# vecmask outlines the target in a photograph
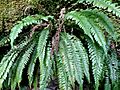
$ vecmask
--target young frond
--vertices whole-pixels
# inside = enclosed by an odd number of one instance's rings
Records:
[[[104,62],[105,57],[103,51],[99,45],[97,43],[97,46],[95,42],[94,44],[89,38],[87,39],[89,52],[90,56],[90,60],[92,61],[92,65],[93,75],[95,82],[95,90],[98,90],[99,84],[100,79],[101,81],[101,76],[103,72],[103,68]]]
[[[111,12],[117,16],[120,17],[120,9],[118,5],[117,7],[117,3],[112,3],[111,1],[101,0],[78,0],[78,2],[83,3],[83,1],[84,1],[91,4],[92,2],[93,6],[95,6],[99,8],[107,9],[108,12]]]

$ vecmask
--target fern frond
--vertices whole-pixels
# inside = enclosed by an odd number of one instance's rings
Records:
[[[92,66],[93,74],[95,82],[95,90],[98,90],[99,84],[99,80],[101,80],[101,76],[103,72],[104,57],[105,58],[102,48],[100,47],[99,47],[98,43],[97,45],[94,43],[88,38],[87,40],[88,42],[88,46],[90,57],[91,62],[92,60]]]
[[[47,87],[50,76],[52,76],[52,62],[50,56],[50,47],[48,46],[46,50],[46,53],[44,61],[41,61],[40,64],[41,65],[40,70],[40,90],[45,90],[46,86]]]
[[[78,0],[78,2],[83,3],[83,1],[84,1],[91,4],[92,2],[93,6],[95,6],[99,8],[107,9],[108,12],[111,12],[117,16],[120,17],[120,9],[118,5],[117,7],[117,3],[112,3],[111,1],[101,0]]]
[[[21,50],[25,45],[28,45],[26,44],[30,41],[27,41],[22,43],[17,47],[15,48],[10,50],[3,58],[0,63],[0,73],[1,71],[0,76],[0,87],[6,78],[8,74],[9,73],[13,63]]]
[[[93,40],[92,34],[93,35],[95,39],[104,50],[106,53],[107,51],[106,46],[106,42],[105,37],[102,31],[98,25],[95,23],[97,22],[95,22],[84,15],[80,14],[80,12],[73,11],[66,14],[66,19],[71,19],[75,21],[77,25],[81,26],[79,27],[83,29],[86,35],[87,35]]]
[[[29,84],[30,88],[33,81],[33,74],[35,66],[36,60],[38,56],[37,55],[37,49],[35,48],[31,57],[30,62],[28,69],[28,74]]]
[[[19,83],[17,84],[19,85],[22,79],[22,74],[23,70],[25,67],[25,66],[29,60],[31,54],[35,46],[34,42],[31,46],[30,44],[30,48],[29,46],[28,51],[27,49],[19,62],[19,64],[16,71],[15,82]]]
[[[59,88],[62,90],[72,90],[69,83],[67,74],[65,70],[65,64],[64,66],[63,61],[61,57],[59,55],[57,61],[58,74],[59,84]]]
[[[71,85],[74,85],[75,80],[74,73],[74,68],[72,62],[72,56],[70,55],[73,53],[70,53],[69,49],[70,51],[70,46],[68,46],[69,44],[68,45],[69,42],[63,39],[62,41],[62,39],[60,40],[59,51],[60,57],[62,57],[63,64],[65,65],[65,69],[67,73],[68,79],[68,83],[69,81]],[[63,42],[63,40],[64,40],[64,41]],[[71,56],[71,57],[70,58],[70,56]]]
[[[71,39],[74,37],[67,34],[65,32],[62,36],[63,40],[66,42],[67,40],[67,43],[69,42],[69,48],[70,47],[72,47],[67,50],[70,50],[71,55],[70,53],[71,57],[72,60],[71,60],[73,67],[71,67],[75,70],[74,73],[76,81],[78,82],[80,86],[80,90],[84,89],[83,88],[83,71],[82,60],[79,54],[80,54],[78,51],[78,50],[75,45],[74,40]],[[67,45],[68,45],[68,44],[65,44]]]
[[[97,23],[101,26],[107,31],[105,32],[109,32],[107,33],[112,37],[114,38],[112,39],[116,40],[117,37],[116,36],[114,27],[112,23],[110,22],[112,22],[108,17],[107,15],[102,12],[98,11],[97,9],[91,10],[87,9],[89,10],[81,10],[80,13],[86,16],[87,17],[88,17]]]
[[[2,87],[3,81],[5,80],[9,71],[11,67],[13,62],[15,59],[17,55],[15,52],[11,54],[4,63],[3,62],[0,68],[1,73],[0,74],[0,90]]]
[[[45,49],[47,41],[49,35],[49,31],[46,27],[46,29],[42,30],[40,34],[37,48],[37,52],[39,57],[39,60],[43,60],[45,55]]]
[[[43,90],[46,88],[46,83],[48,78],[50,74],[50,70],[48,73],[47,69],[48,71],[48,68],[45,64],[45,60],[48,61],[46,60],[51,58],[47,57],[46,59],[45,54],[46,56],[45,50],[46,52],[46,45],[49,34],[49,31],[47,27],[46,29],[42,30],[40,34],[37,48],[37,53],[39,58],[40,66],[40,89]],[[51,54],[50,53],[48,49],[47,51],[47,55]],[[49,69],[51,68],[50,66]]]
[[[10,35],[11,45],[13,47],[14,40],[17,38],[19,33],[22,32],[23,27],[33,24],[38,24],[42,22],[42,20],[48,21],[49,18],[52,18],[52,16],[47,16],[45,17],[41,15],[36,15],[33,17],[34,16],[29,16],[23,19],[21,20],[23,21],[19,21],[19,23],[12,28],[11,31]]]
[[[67,13],[65,17],[66,19],[70,19],[74,20],[77,25],[79,25],[79,27],[83,29],[85,34],[88,35],[93,41],[93,38],[90,31],[91,26],[86,17],[84,16],[82,16],[78,13],[80,12],[72,11],[68,13]]]
[[[82,43],[79,39],[75,37],[76,40],[74,40],[74,45],[75,43],[76,49],[77,49],[82,60],[83,67],[84,73],[88,81],[89,82],[90,82],[90,78],[89,69],[89,62],[88,55],[85,48],[84,48]]]

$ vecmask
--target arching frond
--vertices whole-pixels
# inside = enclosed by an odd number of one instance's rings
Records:
[[[51,16],[47,16],[45,17],[41,15],[38,15],[34,16],[29,16],[23,19],[21,20],[23,21],[19,21],[19,23],[14,26],[11,30],[10,36],[11,44],[12,48],[13,46],[14,40],[17,38],[19,33],[22,32],[23,27],[28,26],[32,24],[39,24],[43,21],[42,20],[48,21],[49,18],[54,18]]]
[[[104,62],[105,57],[102,49],[100,48],[102,47],[100,47],[94,43],[88,38],[87,40],[88,44],[89,53],[90,55],[90,59],[92,62],[92,66],[93,74],[95,82],[95,90],[98,90],[99,84],[99,80],[101,80],[101,76],[103,72],[103,68]]]
[[[37,53],[39,58],[40,66],[40,88],[41,90],[45,90],[45,89],[47,85],[46,85],[48,78],[50,74],[50,71],[48,71],[48,68],[50,69],[51,67],[47,67],[45,63],[48,63],[44,61],[48,61],[51,59],[49,58],[51,57],[46,57],[45,58],[46,52],[48,56],[49,56],[50,52],[48,47],[47,53],[46,50],[46,45],[49,34],[49,30],[47,28],[45,29],[42,31],[41,32],[39,38],[37,49]]]
[[[80,13],[81,14],[85,15],[86,17],[90,17],[88,18],[93,20],[91,21],[96,21],[94,22],[99,23],[97,24],[101,27],[102,26],[106,31],[106,33],[107,31],[112,38],[113,36],[113,38],[115,41],[117,37],[116,36],[114,27],[111,20],[109,19],[107,15],[102,12],[101,12],[98,10],[97,9],[91,10],[87,9],[89,10],[81,10]]]
[[[84,1],[91,4],[91,3],[95,6],[100,8],[107,9],[107,11],[111,12],[117,16],[120,17],[120,9],[118,5],[117,7],[117,3],[112,3],[111,1],[103,0],[78,0],[78,2],[83,3]]]
[[[80,12],[73,11],[68,13],[67,12],[66,17],[67,19],[71,19],[75,21],[77,25],[81,26],[79,27],[83,29],[86,35],[87,35],[93,40],[92,34],[93,35],[95,39],[104,50],[106,53],[107,51],[106,46],[106,42],[105,37],[102,31],[98,25],[95,23],[97,22],[95,22],[84,15],[80,14]]]

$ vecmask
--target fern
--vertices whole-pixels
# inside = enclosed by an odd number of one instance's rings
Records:
[[[45,17],[41,15],[35,15],[37,16],[32,17],[34,16],[29,16],[23,19],[21,20],[23,21],[19,21],[19,23],[12,28],[11,31],[10,35],[11,45],[13,48],[13,43],[16,38],[17,38],[19,33],[23,31],[21,30],[26,26],[34,24],[39,24],[43,21],[40,20],[43,20],[48,21],[49,18],[53,18],[54,17],[50,16]]]
[[[65,15],[65,8],[62,9],[58,20],[52,16],[45,16],[39,15],[29,16],[23,19],[16,24],[11,30],[9,38],[4,38],[0,40],[0,47],[4,46],[10,41],[11,48],[9,52],[4,56],[0,62],[0,89],[7,89],[4,85],[11,86],[11,90],[15,90],[22,87],[22,83],[24,82],[23,74],[27,74],[28,83],[27,84],[30,89],[36,89],[45,90],[48,88],[52,78],[57,77],[58,81],[58,89],[63,90],[70,90],[77,89],[84,90],[84,85],[87,83],[89,87],[93,83],[91,87],[95,87],[91,89],[99,90],[103,85],[105,90],[109,89],[118,90],[119,88],[119,73],[118,60],[116,54],[110,50],[110,44],[108,41],[114,40],[117,41],[115,29],[110,19],[100,8],[106,9],[114,14],[120,18],[120,9],[113,3],[107,0],[79,0],[77,1],[83,4],[80,5],[83,5],[79,11],[75,11],[77,4],[76,2],[73,6],[74,0],[70,0],[69,3],[71,7],[66,9],[67,13]],[[25,26],[27,27],[31,25],[33,26],[28,28],[32,31],[28,37],[29,29],[27,32],[23,31]],[[89,6],[86,10],[83,6],[91,5],[93,4],[93,9],[89,9]],[[36,23],[37,25],[37,30],[32,30],[36,27]],[[74,11],[67,12],[71,9],[74,9]],[[105,81],[105,85],[100,83]],[[59,48],[56,53],[56,47]],[[66,3],[68,0],[63,1]],[[68,8],[68,5],[64,6]],[[83,3],[86,2],[87,5]],[[60,8],[62,7],[60,3]],[[39,28],[42,24],[43,26]],[[45,26],[43,25],[45,22]]]
[[[44,60],[46,61],[41,61],[40,64],[41,65],[40,70],[41,68],[40,74],[42,74],[40,77],[40,88],[41,90],[45,90],[46,86],[47,88],[48,83],[47,83],[49,80],[50,76],[52,76],[52,62],[50,56],[50,49],[48,45],[46,52],[46,55]]]
[[[15,82],[19,83],[17,84],[19,85],[22,79],[22,72],[25,67],[25,66],[29,60],[30,55],[32,52],[35,45],[34,43],[31,45],[30,45],[29,49],[26,51],[19,62],[20,63],[17,67],[15,79],[14,83]]]
[[[117,7],[117,3],[112,3],[111,1],[103,0],[78,0],[78,2],[83,3],[83,1],[84,1],[91,4],[92,2],[93,6],[94,6],[105,9],[107,9],[108,12],[111,12],[117,16],[120,17],[120,10],[118,5]]]
[[[79,53],[77,49],[76,48],[75,44],[71,39],[72,37],[67,34],[63,34],[62,36],[63,40],[67,41],[67,44],[69,41],[69,45],[71,48],[67,49],[71,51],[67,54],[71,54],[71,60],[72,58],[71,62],[73,66],[72,68],[75,70],[71,72],[75,73],[72,75],[76,76],[73,78],[77,80],[77,81],[80,85],[80,90],[84,89],[83,88],[82,84],[83,86],[83,68],[81,58],[79,55]]]
[[[116,40],[117,36],[116,38],[116,33],[113,31],[115,30],[113,24],[111,23],[112,21],[108,18],[109,17],[102,12],[98,12],[100,11],[96,9],[95,10],[91,10],[87,9],[89,10],[81,10],[81,14],[85,15],[85,16],[90,18],[88,19],[92,19],[91,20],[96,22],[96,24],[97,22],[100,27],[101,27],[101,26],[105,29],[108,34],[109,32],[109,35],[113,37],[114,40]]]
[[[59,58],[57,60],[58,74],[59,78],[59,86],[61,90],[72,90],[69,83],[68,79],[67,74],[64,68],[65,68],[64,64],[62,63],[63,61],[61,57],[59,55]]]
[[[95,90],[98,90],[99,84],[99,80],[101,80],[101,74],[102,76],[104,62],[105,56],[103,54],[102,48],[101,50],[99,46],[98,48],[98,45],[94,44],[88,37],[87,42],[88,40],[88,46],[90,57],[91,62],[92,60],[92,66],[93,74],[95,82]]]
[[[95,39],[99,44],[99,45],[103,47],[104,51],[107,52],[106,45],[106,41],[102,31],[98,25],[93,21],[90,19],[88,18],[90,17],[86,17],[82,15],[78,12],[73,11],[69,13],[66,15],[67,20],[68,19],[70,19],[75,20],[76,24],[80,26],[80,29],[81,27],[84,31],[86,35],[87,35],[93,40],[92,34],[93,35]]]
[[[36,61],[38,56],[37,55],[37,49],[35,47],[35,50],[34,50],[30,60],[30,63],[28,69],[28,74],[29,84],[30,88],[33,81],[33,74],[35,66]]]

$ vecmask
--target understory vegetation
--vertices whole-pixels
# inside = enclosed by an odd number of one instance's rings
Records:
[[[120,17],[120,1],[104,0],[58,0],[60,1],[52,0],[28,0],[28,2],[34,5],[40,4],[44,10],[40,12],[36,7],[35,11],[32,15],[30,11],[33,6],[27,7],[25,10],[26,15],[20,19],[22,20],[16,22],[12,28],[9,34],[1,34],[0,39],[0,50],[5,52],[0,52],[0,90],[16,90],[20,89],[27,90],[28,88],[32,90],[34,87],[34,90],[48,90],[46,89],[55,90],[120,90],[120,53],[119,49],[120,45],[120,25],[119,21]]]

